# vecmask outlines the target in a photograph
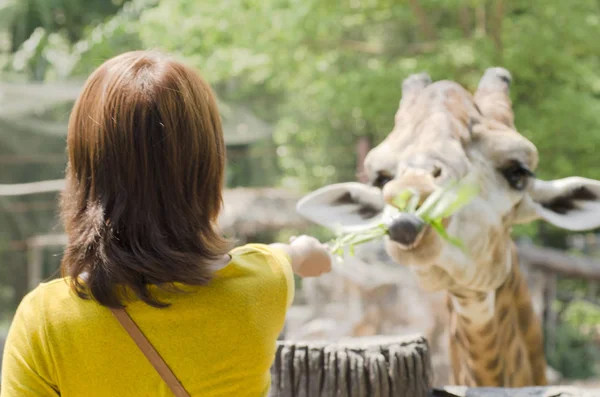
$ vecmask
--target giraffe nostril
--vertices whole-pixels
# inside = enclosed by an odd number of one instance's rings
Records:
[[[435,166],[432,172],[433,177],[436,178],[440,177],[442,174],[442,168]]]
[[[388,229],[388,233],[391,240],[405,246],[410,246],[415,242],[424,228],[425,224],[420,218],[413,214],[409,213],[401,213],[392,223]]]

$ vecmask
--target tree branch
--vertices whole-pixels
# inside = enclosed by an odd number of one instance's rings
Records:
[[[471,35],[471,29],[472,31],[471,22],[471,11],[469,7],[467,6],[461,6],[459,9],[459,23],[463,32],[463,34],[465,38],[469,38]]]
[[[502,31],[502,27],[504,11],[504,4],[503,0],[495,0],[494,14],[492,17],[492,23],[491,36],[497,50],[498,58],[501,63],[502,60],[503,52]]]
[[[429,21],[425,12],[421,6],[418,0],[409,0],[409,2],[411,9],[418,21],[421,32],[427,41],[435,40],[437,36],[435,29]]]
[[[414,43],[409,45],[395,46],[386,46],[379,44],[363,42],[356,40],[345,39],[338,41],[306,41],[302,44],[321,51],[326,50],[337,50],[342,49],[371,55],[386,56],[412,56],[435,51],[437,48],[437,44],[435,41]]]
[[[476,7],[476,30],[479,35],[483,36],[485,35],[487,31],[486,24],[486,15],[485,6],[486,5],[482,4]]]

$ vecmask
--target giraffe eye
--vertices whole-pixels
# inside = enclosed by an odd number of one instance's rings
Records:
[[[521,191],[525,189],[528,181],[530,177],[534,176],[534,173],[525,166],[519,161],[512,161],[510,164],[500,170],[500,171],[511,187],[516,190]]]
[[[385,185],[386,184],[393,179],[392,177],[386,174],[379,173],[377,177],[373,182],[372,184],[376,187],[382,189]]]

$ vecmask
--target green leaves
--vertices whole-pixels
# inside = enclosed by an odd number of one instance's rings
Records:
[[[443,219],[453,214],[467,204],[479,193],[478,185],[465,183],[459,184],[453,182],[444,188],[439,190],[439,194],[432,194],[417,213],[420,216],[426,221],[434,221],[439,219]],[[429,199],[432,203],[426,203]]]
[[[393,202],[400,212],[413,213],[429,225],[445,240],[463,250],[466,249],[460,240],[448,234],[443,224],[443,220],[454,214],[473,200],[477,195],[479,190],[477,185],[463,181],[459,182],[452,181],[445,186],[436,190],[418,208],[419,198],[418,192],[408,189],[401,192],[396,196]],[[374,227],[358,232],[341,235],[330,243],[332,253],[338,256],[343,256],[345,247],[348,247],[350,255],[354,255],[354,249],[356,245],[379,239],[388,233],[388,225],[382,223]]]
[[[388,230],[387,225],[381,224],[361,232],[345,234],[335,239],[329,243],[331,252],[335,255],[339,256],[343,256],[345,248],[348,247],[350,255],[354,255],[354,246],[378,239],[386,235]]]

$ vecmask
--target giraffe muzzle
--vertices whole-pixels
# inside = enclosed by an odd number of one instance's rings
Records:
[[[400,213],[391,223],[388,230],[389,238],[406,249],[411,249],[417,245],[426,231],[426,223],[414,214],[410,213]]]

